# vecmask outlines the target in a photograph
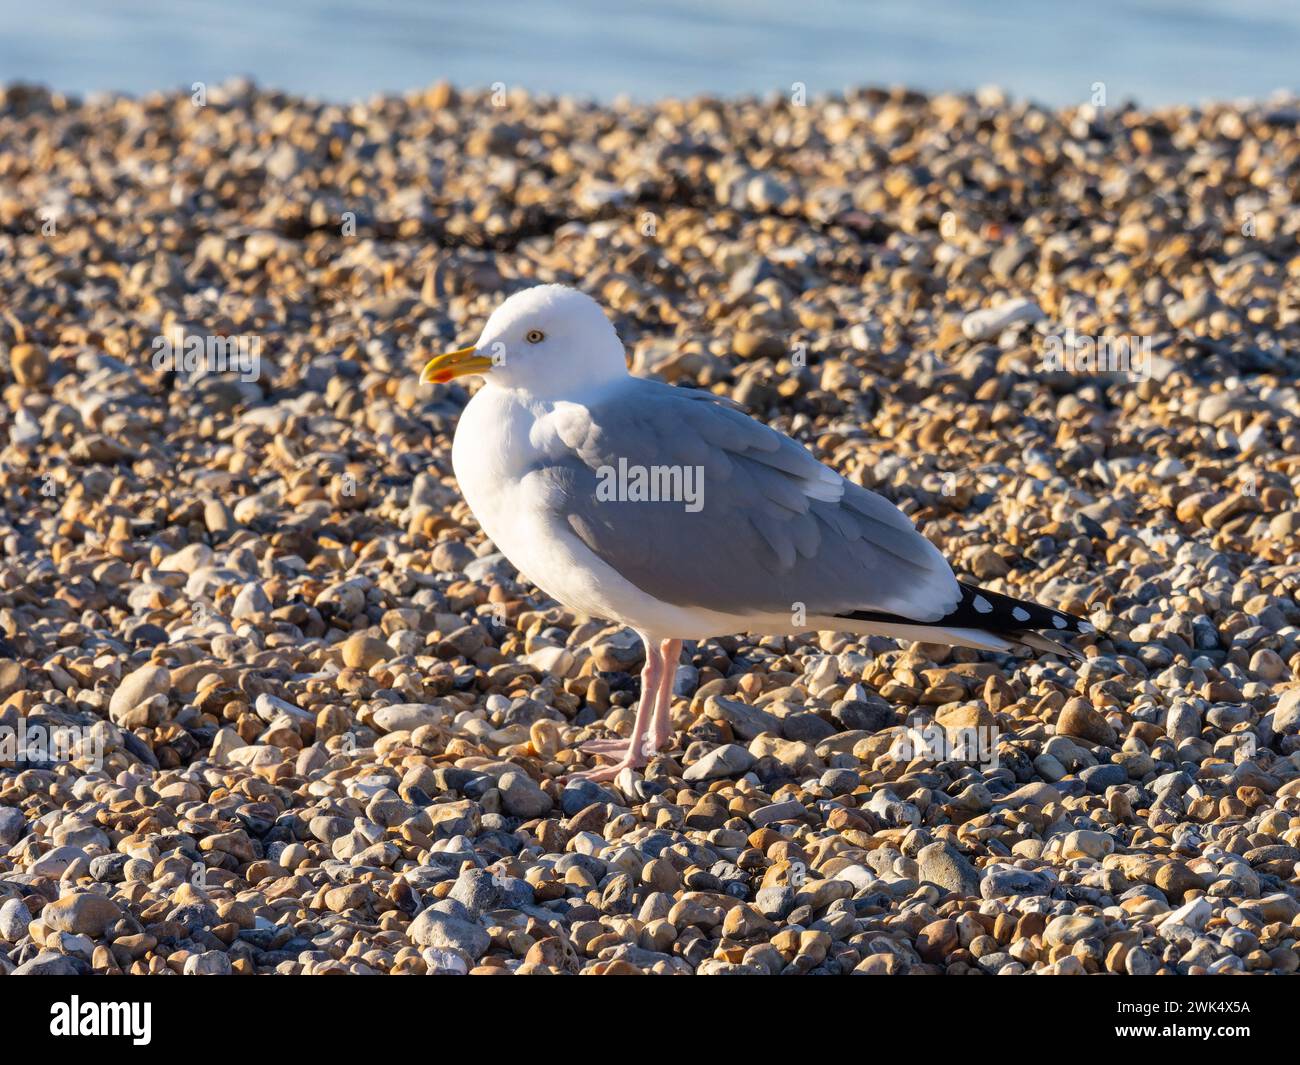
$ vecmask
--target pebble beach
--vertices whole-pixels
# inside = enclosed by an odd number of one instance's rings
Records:
[[[967,96],[864,89],[842,95],[601,104],[447,85],[351,104],[321,103],[237,80],[188,92],[73,98],[23,84],[0,89],[0,973],[261,974],[1292,974],[1300,957],[1300,100],[1182,107],[1039,107],[988,89]],[[577,745],[630,733],[643,649],[629,629],[569,613],[528,583],[482,534],[451,476],[451,434],[474,384],[419,385],[429,355],[473,342],[487,314],[513,291],[547,281],[579,286],[608,309],[638,374],[726,395],[908,513],[966,580],[1091,620],[1080,656],[1009,656],[831,632],[689,643],[674,676],[673,749],[606,785],[564,779],[598,763]]]

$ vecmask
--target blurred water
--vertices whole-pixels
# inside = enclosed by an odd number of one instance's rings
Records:
[[[1300,86],[1300,4],[1292,0],[1101,0],[1060,4],[1030,0],[807,0],[667,0],[653,5],[607,0],[155,0],[0,0],[0,82],[27,79],[75,94],[108,88],[136,93],[247,74],[262,84],[329,99],[363,98],[379,90],[407,90],[445,77],[459,85],[483,87],[499,82],[536,91],[573,93],[598,99],[781,92],[802,81],[811,93],[864,84],[902,84],[927,90],[970,89],[993,82],[1044,104],[1086,102],[1094,82],[1105,82],[1108,102],[1130,98],[1149,104],[1255,96]]]

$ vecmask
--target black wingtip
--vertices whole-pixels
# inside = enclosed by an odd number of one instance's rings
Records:
[[[957,605],[943,617],[931,622],[920,622],[900,616],[871,611],[856,611],[841,616],[854,620],[916,625],[921,624],[938,628],[974,629],[1014,639],[1025,632],[1040,631],[1055,636],[1094,636],[1101,639],[1108,638],[1086,619],[1061,611],[985,589],[965,582],[959,582],[961,596]]]
[[[1052,634],[1066,634],[1100,636],[1095,627],[1086,619],[1032,602],[993,592],[965,582],[959,582],[962,596],[958,605],[940,624],[979,628],[998,633],[1012,633],[1025,630],[1039,630]]]

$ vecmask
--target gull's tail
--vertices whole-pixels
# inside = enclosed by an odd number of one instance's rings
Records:
[[[867,610],[835,615],[839,620],[855,623],[845,627],[854,631],[922,642],[947,644],[1003,652],[1024,648],[1081,659],[1082,655],[1075,647],[1057,641],[1062,638],[1096,634],[1095,628],[1085,619],[961,582],[961,598],[957,606],[943,617],[932,622],[920,622],[897,615]]]

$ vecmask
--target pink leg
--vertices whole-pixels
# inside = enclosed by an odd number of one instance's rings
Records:
[[[672,735],[671,714],[672,690],[682,646],[682,640],[662,640],[659,645],[663,666],[658,688],[654,693],[653,702],[654,711],[648,733],[646,752],[647,756],[669,747]],[[624,739],[598,739],[583,743],[579,749],[586,753],[622,758],[626,753],[630,742]],[[643,701],[650,696],[644,688],[641,697]]]
[[[626,746],[620,759],[615,764],[572,774],[568,779],[586,779],[596,781],[613,780],[624,768],[639,768],[644,766],[648,759],[644,749],[654,711],[657,695],[665,670],[662,656],[658,646],[643,637],[646,649],[646,658],[641,677],[641,693],[631,735],[627,741],[615,741],[620,746],[606,751],[594,750],[587,745],[582,748],[597,753],[616,754],[625,742]]]
[[[682,648],[682,640],[671,639],[662,641],[660,649],[664,664],[663,675],[657,695],[651,732],[655,751],[662,751],[668,746],[672,736],[671,715],[672,690]]]

